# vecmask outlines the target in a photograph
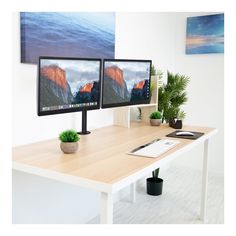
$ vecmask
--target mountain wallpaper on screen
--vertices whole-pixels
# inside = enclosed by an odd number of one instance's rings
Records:
[[[104,104],[122,103],[127,102],[134,101],[138,101],[147,99],[148,85],[148,80],[145,80],[141,81],[134,85],[130,92],[129,90],[128,90],[126,82],[124,78],[124,74],[122,69],[121,69],[117,66],[114,66],[116,65],[105,68],[104,73],[104,87],[103,100]]]
[[[87,83],[76,92],[72,95],[71,87],[67,79],[65,70],[64,70],[57,65],[49,65],[41,68],[40,76],[40,97],[41,111],[43,107],[73,104],[93,102],[98,101],[99,97],[99,85],[97,81]]]
[[[75,96],[72,103],[78,104],[79,103],[85,103],[89,102],[98,101],[99,95],[99,83],[95,81],[93,83],[89,83],[87,84],[78,91]]]
[[[134,86],[131,92],[131,99],[129,100],[134,101],[138,101],[142,100],[147,99],[148,95],[147,92],[148,94],[148,89],[149,83],[148,85],[148,80],[145,80],[140,82],[135,85]]]

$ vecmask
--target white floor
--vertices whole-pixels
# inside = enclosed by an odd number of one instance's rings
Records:
[[[163,194],[159,196],[151,196],[146,194],[146,185],[145,181],[142,181],[137,184],[137,196],[136,203],[130,203],[128,196],[115,204],[114,207],[114,223],[117,224],[199,224],[203,223],[199,219],[200,201],[201,179],[201,171],[191,170],[181,167],[173,166],[164,172],[160,172],[160,177],[164,179]],[[213,175],[209,172],[208,185],[207,212],[207,219],[206,223],[213,224],[224,224],[224,181],[223,177]],[[97,217],[88,223],[94,224],[99,223],[99,217]]]

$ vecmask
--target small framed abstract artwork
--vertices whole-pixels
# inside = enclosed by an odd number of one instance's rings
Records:
[[[193,17],[187,17],[187,26],[186,47],[186,54],[196,54],[219,53],[224,53],[224,14],[216,14],[212,15],[208,15]]]
[[[31,12],[21,12],[20,15],[21,43],[21,63],[28,63],[37,64],[39,55],[40,56],[71,57],[88,58],[109,58],[113,59],[115,54],[115,13],[109,12]]]

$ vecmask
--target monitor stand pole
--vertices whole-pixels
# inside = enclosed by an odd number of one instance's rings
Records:
[[[82,110],[82,131],[80,132],[78,132],[78,134],[83,135],[90,134],[90,131],[87,131],[87,110]]]

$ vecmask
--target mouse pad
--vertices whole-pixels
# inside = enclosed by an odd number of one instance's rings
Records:
[[[197,139],[203,135],[205,134],[200,132],[186,131],[186,132],[190,132],[194,134],[194,136],[177,136],[176,133],[181,131],[182,132],[184,131],[185,132],[185,130],[179,130],[175,131],[166,135],[168,137],[181,138],[194,140]]]

